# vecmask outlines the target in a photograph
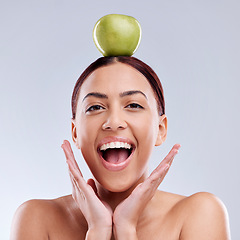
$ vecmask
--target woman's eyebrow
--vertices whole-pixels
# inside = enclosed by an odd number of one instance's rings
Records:
[[[127,91],[120,93],[120,97],[121,97],[137,94],[142,94],[147,100],[147,97],[142,91],[138,90],[129,90],[131,91]]]
[[[128,90],[130,91],[126,91],[119,94],[120,97],[123,97],[132,95],[137,94],[142,94],[147,100],[147,97],[142,91],[138,90]],[[83,101],[88,97],[93,96],[97,98],[106,99],[108,99],[108,96],[106,94],[98,92],[91,92],[89,93],[84,97],[82,101]]]
[[[87,97],[94,96],[94,97],[108,99],[108,96],[105,94],[98,92],[91,92],[89,93],[84,97],[82,101],[84,101]]]

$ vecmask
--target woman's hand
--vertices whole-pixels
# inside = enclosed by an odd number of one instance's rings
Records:
[[[113,226],[114,234],[116,239],[137,239],[136,230],[137,223],[140,215],[143,210],[147,204],[153,197],[158,187],[163,180],[169,169],[175,156],[178,152],[180,145],[176,144],[164,159],[158,166],[145,181],[138,185],[132,192],[128,198],[127,198],[117,206],[113,214]]]
[[[72,194],[73,198],[82,212],[88,224],[88,231],[85,239],[99,239],[100,235],[102,239],[110,239],[112,234],[112,210],[107,204],[102,202],[99,198],[97,194],[97,190],[94,181],[90,178],[87,183],[83,178],[83,176],[80,170],[74,157],[74,155],[69,142],[65,140],[62,145],[66,157],[66,161],[68,165],[71,182],[72,182],[73,190]]]

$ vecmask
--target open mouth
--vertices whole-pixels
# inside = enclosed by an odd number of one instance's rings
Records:
[[[125,161],[130,157],[133,152],[134,147],[131,145],[127,143],[121,142],[110,142],[112,143],[103,144],[98,150],[98,151],[101,156],[106,162],[114,164],[117,164],[121,163]]]

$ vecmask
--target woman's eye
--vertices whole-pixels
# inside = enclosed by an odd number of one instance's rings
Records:
[[[88,112],[100,110],[105,108],[101,107],[103,106],[98,105],[94,105],[90,107],[85,111]]]
[[[144,108],[140,105],[136,103],[132,103],[126,106],[128,107],[125,108],[130,108],[135,109],[139,108],[143,109]]]

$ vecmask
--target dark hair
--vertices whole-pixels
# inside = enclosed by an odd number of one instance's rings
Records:
[[[94,71],[99,68],[103,66],[105,66],[118,62],[126,64],[131,66],[143,74],[146,78],[150,84],[155,94],[155,97],[158,105],[158,109],[159,115],[161,115],[165,114],[165,103],[163,90],[162,85],[157,75],[150,66],[149,66],[140,60],[134,57],[122,56],[118,56],[116,57],[101,57],[87,67],[83,73],[81,75],[77,81],[74,88],[72,96],[72,118],[75,119],[76,115],[76,111],[79,92],[79,90],[85,79]]]

